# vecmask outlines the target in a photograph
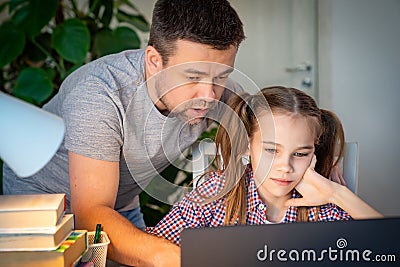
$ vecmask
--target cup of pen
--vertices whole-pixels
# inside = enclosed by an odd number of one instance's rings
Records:
[[[106,233],[101,230],[101,224],[96,224],[96,231],[88,232],[88,249],[82,257],[81,262],[93,262],[95,267],[106,267],[107,251],[108,245],[110,241]]]

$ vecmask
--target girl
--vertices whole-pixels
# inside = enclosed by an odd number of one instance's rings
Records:
[[[147,228],[148,232],[166,238],[179,245],[181,231],[185,228],[214,227],[225,225],[283,223],[299,221],[327,221],[372,218],[383,217],[381,215],[344,186],[327,179],[342,157],[344,145],[344,135],[342,126],[338,118],[331,112],[319,109],[312,98],[300,90],[282,87],[269,87],[254,95],[235,96],[229,104],[231,112],[226,112],[220,123],[215,141],[222,158],[221,162],[217,161],[218,171],[207,174],[207,180],[174,205],[170,212],[153,228]],[[241,164],[244,155],[250,155],[250,163],[246,165]]]

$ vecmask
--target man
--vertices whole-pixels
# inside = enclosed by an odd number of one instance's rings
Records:
[[[224,83],[233,66],[237,50],[244,37],[242,24],[236,12],[226,0],[160,0],[155,4],[148,47],[141,50],[130,50],[101,58],[85,65],[70,75],[63,83],[58,93],[44,108],[62,117],[66,125],[65,138],[57,153],[46,167],[32,177],[23,179],[17,178],[8,167],[4,167],[4,193],[9,194],[48,193],[67,193],[68,210],[76,215],[76,228],[94,230],[97,223],[101,223],[111,240],[108,251],[108,258],[127,265],[142,266],[178,266],[180,261],[180,249],[166,240],[147,234],[140,230],[145,227],[139,205],[138,195],[149,182],[150,176],[160,171],[170,163],[170,158],[179,155],[180,151],[193,143],[207,126],[206,119],[218,100],[224,98]]]

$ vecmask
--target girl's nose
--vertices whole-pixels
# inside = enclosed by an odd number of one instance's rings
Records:
[[[274,160],[274,164],[278,170],[286,173],[293,172],[293,167],[290,156],[286,156],[282,155],[283,156],[275,156]]]

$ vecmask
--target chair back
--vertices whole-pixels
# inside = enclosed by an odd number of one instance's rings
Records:
[[[208,171],[216,155],[216,146],[214,142],[210,142],[205,139],[195,143],[192,146],[192,162],[193,184],[194,188],[200,181],[201,175]]]
[[[348,188],[356,194],[358,194],[358,172],[359,156],[359,152],[358,143],[356,142],[346,142],[345,145],[345,150],[343,158],[342,166],[343,170],[343,176],[346,182]]]

